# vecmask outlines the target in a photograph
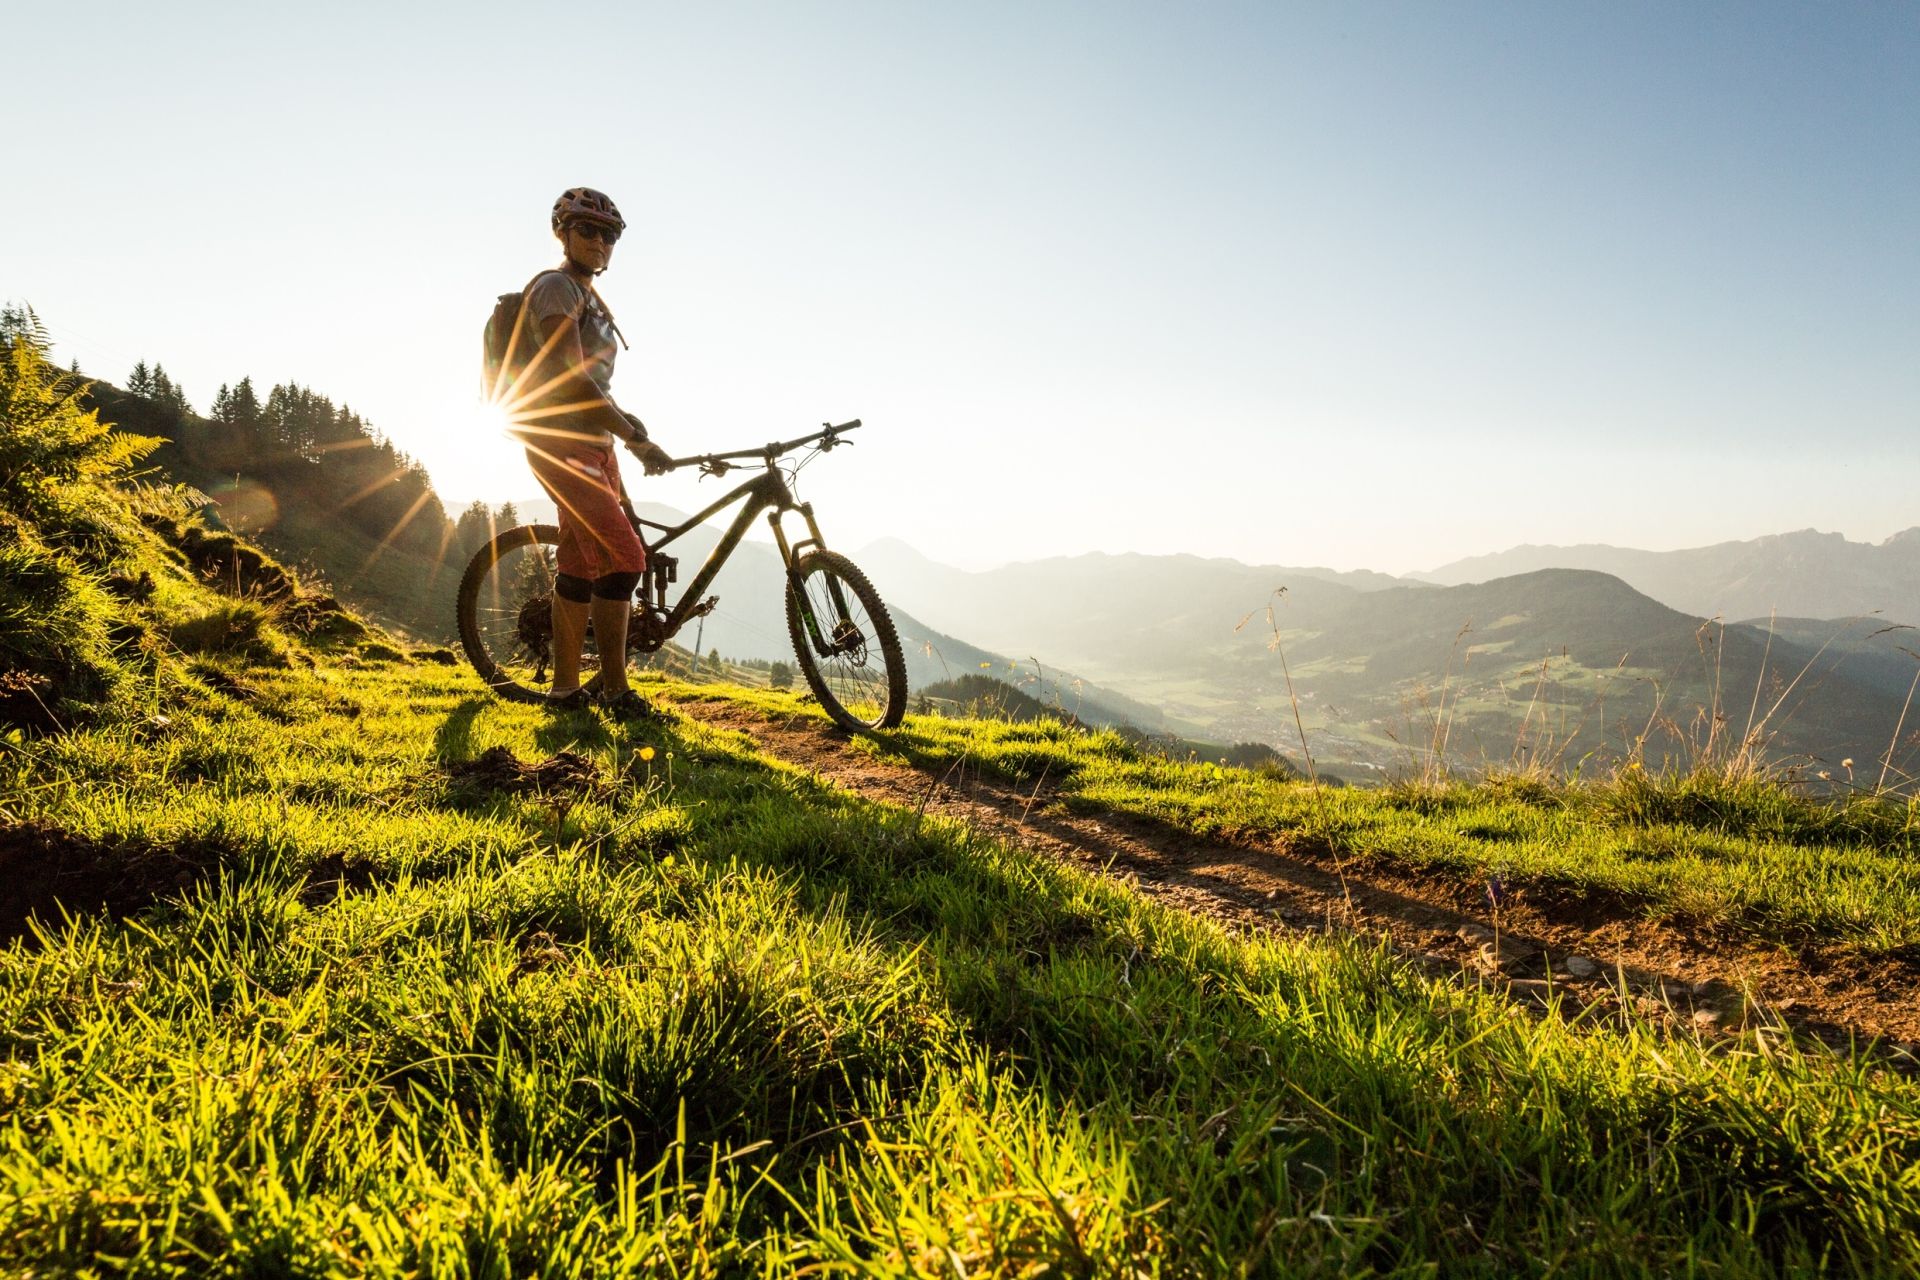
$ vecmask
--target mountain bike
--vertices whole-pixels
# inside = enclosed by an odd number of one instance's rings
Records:
[[[677,526],[644,519],[622,502],[646,550],[646,569],[635,592],[627,639],[628,653],[656,653],[688,622],[713,611],[719,599],[704,594],[756,518],[765,511],[785,572],[785,615],[798,667],[812,693],[836,723],[850,730],[890,728],[901,722],[907,699],[906,667],[895,625],[870,581],[848,558],[827,548],[810,504],[796,501],[789,482],[801,466],[845,443],[844,434],[862,426],[858,419],[795,439],[750,449],[671,460],[670,469],[697,466],[703,476],[723,476],[737,465],[759,463],[763,471]],[[497,696],[518,701],[543,700],[552,663],[552,612],[559,531],[554,524],[531,524],[503,530],[477,551],[463,573],[456,603],[462,645],[474,668]],[[673,598],[679,562],[663,549],[737,502],[744,505],[690,583]],[[797,513],[805,522],[807,536],[789,543],[782,518]],[[798,462],[782,467],[781,459],[802,448],[812,450]]]

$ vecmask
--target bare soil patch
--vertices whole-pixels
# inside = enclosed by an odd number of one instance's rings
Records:
[[[166,845],[143,841],[102,842],[43,822],[0,824],[0,938],[0,944],[27,935],[31,919],[57,927],[64,913],[75,916],[102,911],[117,918],[130,915],[154,901],[180,891],[214,871],[227,856],[228,850],[203,842]]]
[[[495,746],[472,760],[448,763],[445,771],[455,784],[470,789],[511,794],[578,795],[590,793],[602,784],[600,771],[590,758],[572,751],[563,751],[535,764],[522,763],[508,748]]]
[[[1381,937],[1431,970],[1500,989],[1536,1007],[1558,994],[1562,1009],[1604,1016],[1626,1009],[1716,1034],[1758,1025],[1785,1025],[1837,1045],[1876,1037],[1909,1066],[1920,1047],[1920,966],[1900,956],[1874,957],[1837,944],[1763,945],[1651,918],[1635,903],[1511,885],[1496,915],[1480,883],[1373,859],[1351,860],[1274,833],[1245,833],[1231,840],[1206,839],[1133,814],[1070,812],[1052,791],[1006,784],[959,765],[940,773],[877,760],[849,749],[846,733],[808,718],[768,717],[728,700],[695,698],[681,705],[704,722],[748,733],[769,753],[871,798],[972,823],[983,832],[1080,867],[1116,875],[1171,905],[1245,927]]]

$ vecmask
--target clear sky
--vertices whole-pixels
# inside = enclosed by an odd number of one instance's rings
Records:
[[[160,359],[202,410],[222,381],[297,381],[352,405],[427,466],[450,507],[536,492],[524,465],[477,417],[478,333],[493,300],[557,258],[546,213],[561,188],[588,183],[612,194],[631,222],[603,288],[629,338],[614,390],[675,453],[744,446],[860,415],[871,430],[805,474],[832,541],[849,548],[889,533],[965,566],[1091,550],[1189,551],[1263,562],[1406,571],[1527,541],[1677,547],[1813,526],[1876,542],[1920,518],[1920,4],[651,4],[64,3],[0,10],[10,112],[0,203],[0,297],[31,303],[52,327],[59,357],[119,381],[137,358]],[[687,508],[703,491],[684,475],[639,484],[640,495]]]

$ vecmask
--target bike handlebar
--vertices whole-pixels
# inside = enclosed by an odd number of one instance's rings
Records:
[[[824,429],[806,436],[783,442],[772,442],[759,448],[701,455],[671,460],[668,465],[670,470],[688,466],[708,466],[714,464],[725,464],[737,459],[760,459],[770,463],[774,458],[792,450],[819,441],[827,442],[823,447],[831,448],[840,434],[859,428],[863,424],[859,418],[840,424],[823,424]]]

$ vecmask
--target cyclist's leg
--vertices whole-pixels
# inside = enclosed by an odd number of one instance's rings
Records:
[[[605,449],[593,461],[598,464],[587,472],[596,483],[590,499],[581,503],[582,543],[595,570],[592,592],[592,621],[600,659],[599,692],[602,699],[615,700],[628,692],[627,641],[633,595],[645,566],[645,550],[628,516],[617,461],[612,449]]]
[[[579,676],[591,598],[591,583],[586,579],[561,570],[557,576],[552,607],[553,637],[553,677],[549,696],[564,696],[580,686]],[[566,548],[570,535],[563,524],[561,559],[563,563],[569,559]]]
[[[564,474],[556,474],[547,488],[562,511],[561,573],[591,581],[590,600],[580,609],[578,626],[584,627],[589,612],[600,657],[599,690],[602,697],[616,698],[627,691],[626,642],[633,592],[645,567],[645,550],[625,511],[617,461],[611,449],[578,449],[565,458]],[[579,641],[568,650],[572,658],[571,677],[578,682]],[[561,626],[556,600],[556,632]]]
[[[583,449],[577,442],[555,442],[551,449],[529,447],[527,455],[530,468],[556,508],[560,537],[556,553],[556,580],[552,608],[552,644],[553,676],[549,696],[565,695],[580,687],[580,668],[591,605],[591,582],[597,575],[597,544],[587,516],[596,503],[596,493],[605,487],[594,482],[601,470],[594,452]]]
[[[599,691],[602,698],[617,698],[629,689],[626,662],[626,642],[631,614],[633,590],[638,581],[639,574],[609,574],[594,583],[591,606],[593,627],[600,653]]]

